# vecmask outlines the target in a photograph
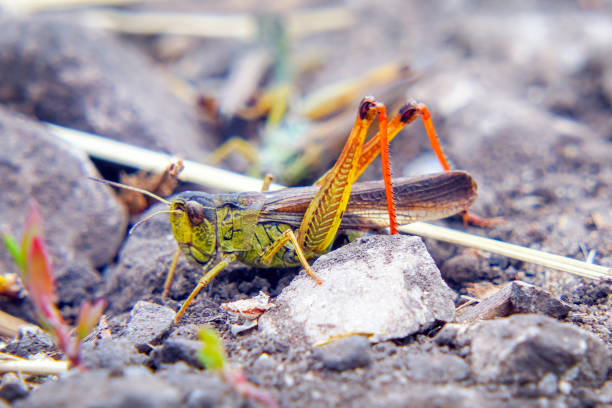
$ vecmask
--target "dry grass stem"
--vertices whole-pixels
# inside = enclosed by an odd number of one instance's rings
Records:
[[[4,7],[15,12],[24,13],[29,13],[39,11],[57,9],[62,9],[93,6],[117,6],[135,3],[141,3],[155,1],[160,1],[158,0],[0,0],[0,6]]]
[[[131,34],[143,35],[166,34],[197,36],[211,38],[234,38],[244,40],[254,39],[257,33],[257,21],[251,16],[244,14],[234,14],[230,15],[163,12],[141,12],[114,10],[92,10],[83,14],[82,23],[88,26],[118,31]]]
[[[162,173],[169,164],[178,161],[179,157],[153,151],[84,132],[49,124],[48,126],[52,133],[72,145],[97,158],[155,173]],[[188,160],[183,160],[185,168],[179,175],[179,180],[192,182],[220,190],[237,192],[244,191],[260,191],[263,182],[262,180],[246,176]],[[270,190],[277,190],[284,187],[273,182],[270,186]]]
[[[592,279],[599,279],[612,278],[612,268],[602,266],[525,247],[451,229],[427,223],[417,222],[400,227],[400,231],[474,248],[535,264]]]
[[[35,325],[26,321],[9,314],[5,312],[0,310],[0,335],[4,336],[13,337],[17,336],[20,327],[29,326],[35,326]]]
[[[141,35],[166,34],[185,35],[212,38],[233,38],[243,40],[254,40],[258,32],[258,19],[249,14],[217,14],[137,11],[113,10],[92,10],[83,15],[83,23],[90,26]],[[287,33],[293,37],[299,37],[319,32],[345,28],[353,24],[355,19],[352,13],[345,8],[335,7],[289,13],[286,17]]]
[[[49,358],[38,360],[28,360],[2,353],[0,355],[0,373],[11,372],[16,372],[31,375],[58,375],[67,371],[68,371],[68,361],[57,361]]]

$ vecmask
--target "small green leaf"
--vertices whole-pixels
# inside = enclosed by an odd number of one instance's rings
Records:
[[[7,234],[3,234],[3,241],[20,269],[22,281],[29,294],[31,300],[35,307],[37,316],[40,324],[55,337],[58,346],[74,366],[83,367],[80,355],[80,339],[72,336],[70,327],[66,323],[56,305],[56,292],[55,281],[51,265],[51,260],[41,233],[42,229],[42,217],[33,199],[30,203],[30,211],[27,217],[23,235],[20,246],[14,238]],[[89,305],[86,309],[80,322],[81,326],[77,329],[81,333],[96,324],[104,308],[104,303],[97,302],[93,307]]]
[[[26,269],[25,256],[21,251],[20,247],[15,238],[4,232],[3,237],[4,243],[19,269],[22,273]]]
[[[81,307],[76,328],[76,336],[79,340],[83,340],[97,325],[103,313],[106,306],[106,302],[104,299],[100,299],[93,305],[89,302],[84,302]]]
[[[200,361],[208,370],[222,370],[226,364],[226,355],[220,338],[218,334],[214,329],[207,327],[203,327],[199,332],[200,341],[204,344],[198,355]]]

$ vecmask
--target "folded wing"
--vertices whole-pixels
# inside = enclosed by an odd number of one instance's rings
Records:
[[[467,172],[459,171],[448,171],[424,176],[395,178],[393,182],[398,224],[405,224],[417,221],[425,221],[451,216],[469,208],[476,198],[477,184]],[[388,227],[389,219],[387,211],[383,180],[354,183],[347,208],[342,218],[341,229],[382,228]],[[259,220],[280,222],[299,227],[304,213],[318,187],[297,187],[266,193],[265,203],[260,214]]]

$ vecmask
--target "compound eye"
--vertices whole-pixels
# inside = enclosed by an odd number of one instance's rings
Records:
[[[201,224],[205,217],[204,208],[202,205],[195,201],[188,201],[185,203],[185,207],[189,220],[192,225],[197,225]]]

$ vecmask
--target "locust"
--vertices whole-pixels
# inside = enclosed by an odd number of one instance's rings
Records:
[[[272,191],[215,194],[196,191],[185,191],[167,200],[145,191],[141,191],[167,204],[171,227],[179,248],[174,258],[164,286],[164,297],[168,293],[179,253],[203,269],[203,275],[175,316],[175,322],[179,321],[197,294],[231,263],[237,261],[257,267],[274,267],[281,268],[302,266],[317,284],[323,283],[307,261],[328,252],[339,230],[377,231],[389,227],[392,234],[396,233],[398,224],[442,218],[467,211],[476,198],[477,184],[466,171],[451,170],[439,144],[428,110],[422,103],[409,102],[388,122],[385,105],[370,97],[365,97],[360,103],[353,128],[335,165],[312,186],[288,188]],[[387,143],[396,136],[403,127],[420,116],[423,120],[431,144],[444,170],[440,173],[411,178],[391,178]],[[356,182],[358,178],[380,153],[383,161],[383,181]],[[366,142],[366,134],[378,116],[379,132]],[[119,187],[123,185],[108,182]]]

